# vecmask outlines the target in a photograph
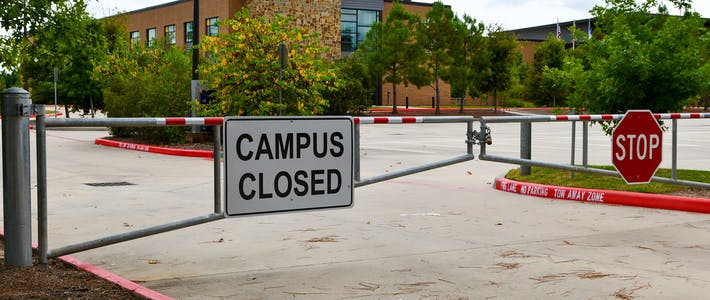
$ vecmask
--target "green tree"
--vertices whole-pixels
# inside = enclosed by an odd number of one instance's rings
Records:
[[[507,90],[510,86],[512,82],[513,72],[516,66],[516,56],[517,42],[512,33],[503,31],[500,27],[494,27],[489,30],[488,43],[489,68],[485,74],[481,88],[481,92],[493,92],[494,96],[494,111],[497,111],[497,92]]]
[[[96,66],[96,79],[102,82],[105,107],[104,112],[110,117],[148,117],[187,116],[190,109],[190,100],[191,56],[183,49],[168,46],[164,47],[160,46],[147,48],[139,43],[130,47],[119,47]],[[165,127],[143,128],[131,127],[133,128],[111,128],[112,134],[119,136],[141,136],[151,141],[158,142],[179,142],[183,140],[185,127]]]
[[[244,9],[219,25],[231,28],[230,32],[214,37],[205,37],[200,44],[200,49],[208,54],[209,59],[205,60],[200,69],[201,77],[211,88],[215,89],[216,102],[197,106],[202,113],[215,116],[272,115],[284,114],[291,115],[310,115],[322,113],[329,104],[323,95],[329,90],[336,89],[342,84],[342,80],[337,78],[336,70],[330,68],[325,56],[325,48],[321,47],[313,34],[309,34],[304,28],[298,28],[291,25],[291,19],[276,15],[269,22],[263,17],[254,18],[250,16],[248,10]],[[278,49],[281,44],[285,44],[288,50],[288,65],[283,71],[283,78],[279,79],[280,63]],[[283,94],[283,102],[279,103],[279,88]]]
[[[704,20],[696,13],[690,13],[690,0],[674,0],[668,1],[674,6],[685,11],[684,16],[670,16],[665,6],[660,1],[648,0],[638,3],[631,0],[606,0],[606,7],[597,6],[591,11],[598,20],[598,24],[594,39],[585,44],[585,52],[584,59],[587,69],[578,81],[575,98],[579,107],[586,107],[591,113],[622,113],[630,109],[648,109],[659,113],[680,111],[689,100],[708,93],[709,66],[707,62],[710,48],[710,39],[704,27]],[[658,10],[658,14],[653,13],[654,8]]]
[[[393,94],[393,113],[397,114],[397,84],[403,84],[407,86],[412,83],[419,87],[431,82],[426,77],[422,65],[425,53],[422,47],[417,47],[414,32],[420,20],[418,16],[406,11],[400,3],[395,1],[390,12],[384,23],[374,23],[365,40],[357,50],[364,58],[369,69],[375,76],[383,78],[385,82],[392,84]]]
[[[59,16],[67,12],[67,8],[71,8],[77,6],[85,7],[85,0],[34,0],[30,1],[22,0],[4,0],[0,6],[0,29],[5,32],[0,35],[0,67],[13,71],[19,68],[22,55],[26,50],[31,41],[30,37],[33,37],[42,32],[46,23],[50,22]]]
[[[543,106],[556,105],[556,100],[560,97],[559,89],[555,90],[553,77],[551,72],[556,73],[561,70],[567,53],[565,49],[565,42],[550,34],[546,40],[535,50],[532,68],[532,72],[529,79],[527,92],[528,98],[538,105]],[[545,70],[549,70],[547,72],[547,76],[545,76]]]
[[[0,70],[0,91],[11,87],[16,86],[18,78],[16,73],[10,73],[4,70]]]
[[[437,1],[433,5],[432,9],[428,11],[425,18],[420,22],[416,32],[418,43],[417,47],[422,47],[427,54],[425,62],[427,69],[426,77],[434,79],[435,97],[435,113],[439,115],[440,111],[441,96],[440,93],[440,79],[452,77],[441,74],[449,72],[454,62],[453,57],[453,48],[459,45],[453,44],[456,40],[456,24],[455,22],[456,18],[451,8],[444,5],[441,1]]]
[[[373,95],[376,88],[369,71],[362,58],[356,55],[346,56],[334,63],[332,67],[337,70],[337,76],[344,82],[336,89],[330,89],[324,93],[324,97],[328,99],[329,105],[325,112],[326,115],[360,114],[366,109],[372,106]]]
[[[109,35],[108,21],[102,21],[91,18],[85,11],[86,7],[82,1],[71,6],[65,5],[58,7],[59,12],[50,20],[41,26],[32,38],[21,60],[20,74],[24,81],[25,86],[31,90],[33,101],[37,103],[49,104],[54,102],[54,68],[59,71],[57,90],[59,104],[71,105],[76,109],[93,114],[95,110],[103,108],[102,96],[100,83],[93,78],[94,64],[104,56],[109,50],[109,38],[126,38]]]
[[[476,97],[480,96],[483,83],[483,79],[489,67],[489,57],[488,53],[487,40],[484,36],[485,28],[484,24],[465,14],[462,19],[454,18],[454,32],[451,44],[456,46],[450,48],[453,62],[449,69],[449,72],[445,72],[442,76],[446,81],[450,82],[453,96],[461,98],[460,107],[460,112],[463,112],[463,100],[468,95],[472,97]]]

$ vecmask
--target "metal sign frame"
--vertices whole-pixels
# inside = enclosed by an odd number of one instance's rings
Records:
[[[224,157],[225,165],[224,214],[228,217],[322,209],[348,208],[353,206],[354,188],[354,122],[351,116],[340,117],[225,117],[223,126],[225,141]]]

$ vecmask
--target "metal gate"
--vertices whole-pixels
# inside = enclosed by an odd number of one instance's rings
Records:
[[[81,118],[69,118],[46,119],[44,115],[44,105],[31,105],[29,99],[29,95],[25,90],[17,89],[11,91],[13,95],[3,92],[3,160],[4,180],[15,178],[19,181],[4,182],[5,231],[6,243],[5,252],[6,264],[16,266],[28,266],[32,265],[31,252],[31,228],[29,134],[30,124],[29,117],[36,114],[36,130],[38,253],[40,263],[46,264],[48,259],[183,228],[215,221],[225,218],[222,195],[222,132],[223,118],[99,118],[95,119]],[[210,126],[214,135],[213,154],[213,212],[186,219],[83,242],[54,249],[48,249],[47,190],[46,131],[48,127],[149,127],[172,126]],[[469,116],[460,117],[396,117],[374,118],[353,118],[355,124],[354,145],[354,170],[355,188],[474,159],[473,150],[473,117]],[[366,124],[413,124],[416,123],[466,123],[465,141],[466,147],[464,153],[455,157],[418,166],[408,169],[363,179],[360,178],[360,126]]]

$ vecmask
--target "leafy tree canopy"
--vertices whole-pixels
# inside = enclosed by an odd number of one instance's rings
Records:
[[[562,69],[564,60],[567,55],[565,48],[565,42],[559,39],[551,33],[545,41],[541,43],[539,47],[535,50],[532,66],[532,73],[528,85],[527,93],[529,98],[535,103],[539,105],[554,105],[560,97],[560,89],[552,90],[550,88],[554,81],[549,81],[553,78],[558,78],[564,74],[558,74],[555,76],[550,76],[552,73]],[[547,77],[544,71],[547,70]]]
[[[5,33],[0,35],[0,66],[12,71],[16,70],[19,66],[20,62],[20,56],[26,49],[29,38],[35,36],[42,31],[45,26],[60,15],[71,13],[73,7],[85,7],[85,0],[4,0],[0,6],[0,27]]]
[[[357,50],[364,58],[371,71],[375,76],[383,78],[384,82],[391,83],[393,88],[393,97],[394,101],[393,112],[397,114],[397,91],[396,87],[399,83],[407,86],[412,83],[419,87],[431,82],[422,67],[425,53],[424,48],[417,45],[416,41],[415,30],[420,21],[419,16],[407,12],[399,2],[394,2],[393,6],[384,23],[375,23],[367,34],[367,38]]]
[[[707,34],[703,21],[697,13],[690,13],[690,0],[674,0],[668,1],[674,6],[685,11],[683,16],[670,16],[666,7],[660,1],[648,0],[638,3],[632,0],[606,0],[606,6],[597,6],[591,11],[598,20],[598,34],[595,30],[595,38],[587,43],[583,58],[587,70],[578,76],[575,97],[577,107],[587,107],[591,113],[622,113],[629,109],[650,109],[655,112],[675,112],[681,110],[688,99],[708,93],[708,79],[710,68],[706,62],[710,56],[710,38]]]
[[[36,32],[27,44],[20,60],[21,66],[19,70],[24,86],[31,90],[34,103],[53,103],[54,93],[54,70],[58,70],[57,91],[59,104],[69,104],[86,112],[103,108],[100,82],[93,79],[94,65],[113,49],[118,41],[125,39],[125,35],[119,36],[116,32],[121,25],[109,19],[102,21],[90,17],[85,11],[86,7],[83,2],[73,3],[68,2],[58,8],[60,13],[55,14],[52,19],[37,28],[41,29]]]
[[[494,92],[495,109],[497,109],[497,92],[507,90],[511,85],[517,60],[516,52],[517,46],[517,40],[511,32],[502,31],[500,27],[495,26],[489,29],[488,43],[489,67],[490,68],[483,79],[481,88],[482,92]]]
[[[198,106],[203,114],[216,116],[275,115],[282,113],[286,115],[310,115],[322,113],[329,104],[322,94],[329,89],[334,89],[343,84],[337,76],[337,70],[329,67],[325,58],[325,48],[321,47],[314,34],[308,33],[305,29],[291,26],[291,19],[276,15],[270,22],[262,17],[251,17],[247,9],[243,9],[231,19],[224,21],[219,25],[231,28],[230,33],[225,33],[215,37],[205,37],[200,44],[200,49],[206,53],[208,57],[200,68],[201,77],[215,92],[216,102]],[[288,49],[288,63],[279,79],[280,66],[279,47],[283,43]],[[282,103],[279,103],[279,88],[282,92]]]
[[[449,73],[454,62],[453,57],[454,48],[459,46],[453,43],[456,41],[456,29],[455,16],[450,7],[446,7],[442,2],[438,1],[433,4],[432,9],[428,11],[425,18],[420,22],[416,31],[418,46],[423,48],[428,55],[424,57],[426,67],[424,76],[433,80],[435,84],[436,113],[439,114],[441,98],[439,85],[441,77],[447,78],[451,78],[442,74]]]

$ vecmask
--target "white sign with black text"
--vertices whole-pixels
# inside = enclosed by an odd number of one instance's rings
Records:
[[[331,208],[351,207],[353,203],[353,119],[349,117],[230,117],[224,119],[225,191],[225,215],[232,216]]]

